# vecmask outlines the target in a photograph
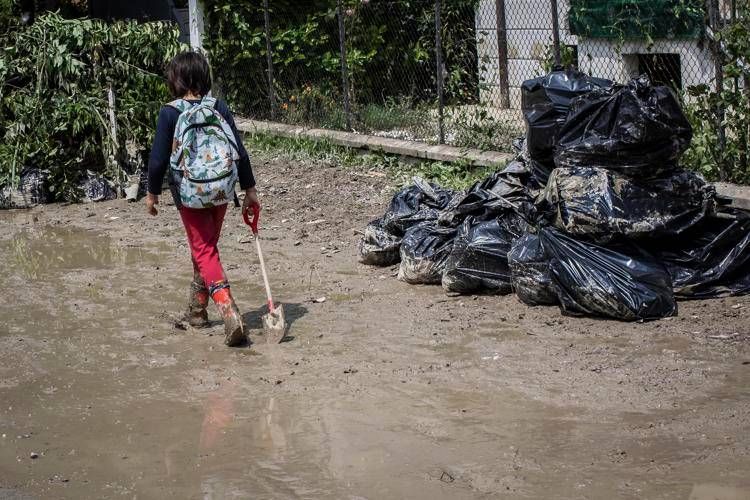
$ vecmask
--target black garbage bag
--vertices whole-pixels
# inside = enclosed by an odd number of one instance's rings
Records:
[[[139,182],[138,197],[142,197],[147,195],[148,191],[148,169],[144,169],[139,171]]]
[[[440,284],[447,260],[450,255],[456,233],[456,228],[440,226],[435,222],[429,221],[412,227],[408,230],[402,241],[400,252],[401,262],[398,275],[398,279],[411,284]]]
[[[529,158],[527,161],[528,168],[531,174],[528,185],[531,189],[538,190],[544,189],[552,172],[555,168],[554,162],[542,162]]]
[[[514,204],[526,202],[530,202],[533,198],[529,182],[532,176],[526,162],[519,158],[508,163],[505,168],[501,171],[494,173],[482,181],[477,187],[481,189],[485,189],[502,198]]]
[[[478,292],[504,294],[512,292],[510,271],[508,264],[508,255],[513,241],[521,235],[517,233],[515,221],[502,219],[478,220],[469,216],[459,229],[446,264],[441,286],[448,292],[463,294],[478,293]]]
[[[587,315],[607,317],[625,321],[651,320],[676,315],[677,308],[670,275],[663,266],[643,251],[633,245],[629,245],[624,249],[611,249],[579,241],[550,228],[541,229],[540,236],[545,253],[550,259],[550,274],[564,313],[575,315]]]
[[[535,191],[545,187],[549,176],[551,172],[555,168],[554,159],[549,159],[542,163],[535,159],[531,158],[526,146],[527,142],[525,136],[513,141],[513,147],[520,155],[512,162],[507,166],[516,165],[522,167],[524,175],[520,178],[525,187]],[[563,124],[565,115],[561,118]],[[513,168],[518,169],[518,167]]]
[[[402,238],[392,234],[385,230],[382,225],[382,218],[369,223],[359,244],[359,261],[364,264],[378,266],[388,266],[398,263],[400,259],[400,247]]]
[[[556,169],[550,178],[543,198],[553,214],[552,222],[557,227],[572,235],[583,236],[589,240],[603,243],[622,235],[632,239],[642,239],[679,235],[700,221],[715,209],[715,189],[694,172],[681,171],[662,177],[646,180],[637,180],[603,168],[575,167]]]
[[[458,226],[468,217],[472,216],[482,220],[488,220],[495,217],[500,217],[512,212],[527,213],[533,204],[534,197],[527,185],[530,174],[522,160],[518,159],[510,162],[502,171],[496,172],[477,182],[464,193],[456,195],[440,215],[438,221],[443,225]]]
[[[511,279],[512,287],[519,299],[524,303],[531,306],[542,305],[555,305],[559,303],[557,296],[554,290],[549,272],[549,260],[545,254],[538,234],[526,233],[514,242],[508,254],[508,262],[511,273]]]
[[[560,132],[554,160],[558,167],[594,166],[618,171],[632,176],[653,177],[675,169],[679,158],[689,146],[692,138],[692,128],[682,110],[679,102],[670,88],[663,86],[652,86],[647,77],[640,77],[626,85],[593,91],[572,101],[567,119]]]
[[[384,229],[397,236],[403,236],[409,228],[422,222],[437,220],[439,214],[451,201],[455,194],[452,190],[445,189],[419,178],[414,178],[414,184],[403,189],[393,197],[389,207],[382,220]]]
[[[525,148],[529,157],[534,163],[535,176],[543,186],[546,182],[546,177],[554,167],[554,152],[559,132],[566,119],[571,101],[594,90],[612,87],[612,81],[594,78],[576,70],[569,69],[552,72],[544,76],[525,81],[522,85],[522,108],[527,127]]]
[[[490,191],[482,188],[476,185],[463,194],[456,195],[446,208],[439,215],[438,220],[441,225],[446,226],[457,227],[463,223],[463,221],[469,217],[476,217],[485,220],[495,217],[512,210],[512,205],[502,198]]]
[[[115,199],[117,195],[108,182],[104,177],[91,171],[87,171],[86,175],[81,182],[80,185],[84,195],[84,201],[91,202],[97,202]]]
[[[668,239],[654,243],[648,248],[666,267],[672,277],[675,294],[680,298],[699,299],[750,294],[750,212],[728,208],[715,215],[707,217],[702,223],[692,228],[678,238]]]
[[[21,170],[19,178],[18,187],[15,189],[9,186],[0,190],[0,209],[23,208],[29,208],[41,204],[49,203],[53,201],[53,196],[49,189],[48,172],[38,168],[26,167]]]

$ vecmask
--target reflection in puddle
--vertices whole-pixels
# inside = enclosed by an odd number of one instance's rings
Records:
[[[272,396],[268,400],[265,412],[260,417],[257,430],[258,434],[258,439],[269,452],[270,456],[273,460],[279,460],[282,452],[286,449],[287,445],[286,431],[281,421],[281,414],[276,402],[276,398]]]
[[[286,403],[276,395],[258,396],[247,399],[243,393],[243,383],[231,380],[206,398],[199,440],[199,468],[193,471],[193,476],[199,479],[203,499],[244,498],[318,498],[320,495],[305,495],[316,491],[321,485],[314,481],[326,475],[325,467],[327,446],[315,419],[303,418],[299,420],[294,406]]]
[[[8,252],[10,258],[7,263],[27,279],[35,280],[44,278],[56,272],[88,268],[100,269],[118,265],[132,264],[137,262],[152,263],[157,262],[156,255],[141,248],[129,248],[115,244],[107,237],[75,229],[47,226],[42,226],[19,231],[12,235],[10,240],[0,241],[0,251],[4,253]]]
[[[206,405],[206,409],[201,427],[199,448],[202,453],[212,449],[216,446],[220,436],[231,424],[234,418],[234,394],[236,385],[232,380],[222,385],[220,390],[209,395]]]

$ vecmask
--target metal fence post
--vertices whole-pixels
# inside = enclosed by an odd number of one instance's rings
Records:
[[[551,11],[552,15],[552,28],[554,64],[555,67],[561,67],[561,53],[560,38],[559,15],[558,4],[557,0],[550,0]]]
[[[338,16],[339,39],[340,47],[341,69],[342,83],[343,99],[343,103],[347,130],[351,130],[352,126],[350,100],[350,95],[346,49],[346,38],[344,20],[345,13],[342,4],[342,0],[338,0],[337,4]]]
[[[439,144],[445,144],[444,106],[444,73],[442,53],[442,39],[441,4],[441,0],[435,0],[435,16],[436,38],[436,55],[437,77],[438,111]]]
[[[188,5],[190,46],[194,50],[202,51],[203,46],[202,44],[204,33],[204,15],[203,2],[200,0],[189,0]]]
[[[506,21],[505,0],[495,0],[496,23],[498,50],[498,76],[500,91],[500,107],[506,109],[510,107],[509,85],[508,64],[507,27]]]
[[[276,101],[274,79],[273,56],[270,29],[270,17],[268,0],[263,0],[264,16],[264,20],[266,44],[267,58],[267,71],[269,91],[269,96],[270,114],[272,118],[276,117],[277,108]]]
[[[120,145],[118,139],[118,130],[116,114],[115,93],[111,83],[107,89],[108,105],[108,110],[110,125],[110,138],[111,154],[109,158],[113,176],[116,176],[116,193],[118,198],[122,197],[123,193],[123,174],[122,167],[120,163]]]
[[[718,96],[724,91],[723,56],[719,41],[716,38],[721,28],[719,5],[718,0],[707,0],[708,18],[710,28],[713,33],[711,47],[714,63],[716,92]],[[715,111],[715,124],[717,132],[718,168],[720,180],[726,181],[728,177],[724,155],[726,148],[726,134],[724,122],[725,116],[725,112],[721,98],[716,101]]]

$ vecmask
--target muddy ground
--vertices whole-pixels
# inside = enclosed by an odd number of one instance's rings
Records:
[[[395,268],[369,268],[356,263],[357,229],[382,212],[393,188],[380,171],[360,172],[267,157],[255,163],[265,207],[263,242],[272,270],[272,282],[292,324],[290,341],[278,346],[265,345],[257,335],[263,298],[257,259],[237,210],[228,214],[223,241],[223,259],[255,343],[251,348],[225,349],[215,311],[210,330],[181,329],[175,321],[184,307],[190,274],[188,252],[176,211],[163,202],[158,218],[147,217],[142,204],[115,201],[92,205],[48,206],[0,214],[0,498],[350,498],[384,498],[741,499],[750,498],[750,297],[681,303],[679,317],[640,325],[562,316],[557,308],[528,308],[512,297],[447,297],[439,287],[410,286],[395,280]]]

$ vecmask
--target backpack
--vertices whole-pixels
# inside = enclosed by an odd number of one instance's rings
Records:
[[[183,99],[174,100],[168,104],[180,112],[175,129],[170,164],[182,205],[191,208],[207,208],[227,204],[233,197],[235,184],[238,178],[236,164],[239,158],[238,149],[232,129],[220,113],[215,109],[216,99],[211,97],[204,97],[200,103],[193,104]]]

